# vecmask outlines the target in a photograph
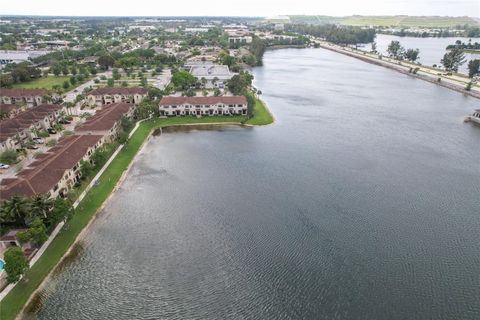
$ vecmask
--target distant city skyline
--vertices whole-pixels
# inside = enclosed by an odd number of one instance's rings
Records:
[[[339,0],[324,2],[308,0],[284,1],[267,1],[245,0],[237,4],[228,5],[223,1],[216,0],[190,1],[153,2],[146,0],[138,0],[134,2],[108,1],[102,1],[86,0],[75,2],[55,0],[40,1],[36,0],[20,0],[2,3],[2,15],[36,15],[65,16],[262,16],[285,15],[324,15],[337,16],[360,15],[404,15],[427,16],[461,16],[480,17],[480,1],[476,0],[367,0],[360,1],[350,0]]]

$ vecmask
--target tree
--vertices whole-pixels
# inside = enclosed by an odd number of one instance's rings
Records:
[[[28,228],[29,241],[38,246],[42,244],[48,239],[47,230],[41,218],[36,218],[32,223],[29,229]]]
[[[28,262],[26,258],[23,253],[22,249],[18,247],[11,247],[7,249],[4,255],[5,266],[4,267],[7,274],[7,280],[10,284],[18,281],[28,268]]]
[[[447,71],[452,71],[457,72],[459,67],[465,63],[466,62],[465,57],[465,56],[462,49],[454,48],[445,54],[441,61],[442,64]]]
[[[113,78],[109,78],[107,81],[107,86],[110,87],[114,87],[114,83],[115,83]]]
[[[240,73],[234,76],[228,81],[227,86],[230,91],[231,92],[235,95],[240,95],[245,94],[247,88],[252,84],[253,77],[254,76],[249,73],[245,71],[241,71]]]
[[[401,45],[399,41],[390,41],[392,42],[388,45],[387,52],[389,55],[391,57],[395,59],[400,59],[403,57],[405,49],[404,51],[404,49]]]
[[[68,89],[70,86],[69,82],[68,81],[64,81],[62,86],[64,89]]]
[[[171,79],[171,80],[175,87],[181,89],[185,90],[189,88],[194,85],[195,85],[196,81],[196,79],[193,75],[186,71],[181,71],[174,73]]]
[[[54,201],[53,208],[49,213],[46,222],[50,230],[54,228],[58,223],[65,219],[69,217],[73,214],[73,208],[70,200],[58,197]]]
[[[16,162],[17,160],[18,155],[16,151],[11,149],[8,149],[3,152],[0,153],[0,161],[1,163],[12,164]]]
[[[107,70],[114,65],[115,61],[110,55],[102,55],[104,56],[100,56],[98,60],[98,64],[100,65],[103,70]]]
[[[372,42],[371,47],[373,53],[377,53],[377,44],[374,40],[374,42]]]
[[[480,59],[473,59],[475,60],[470,60],[468,64],[469,76],[471,78],[477,74],[480,73]]]
[[[419,59],[419,52],[420,52],[418,48],[416,49],[409,49],[405,52],[404,56],[406,60],[408,60],[412,62],[414,62]]]
[[[26,226],[29,219],[30,213],[29,203],[28,203],[27,199],[19,196],[14,196],[9,200],[4,201],[0,209],[0,221],[3,223],[12,223],[19,226]]]
[[[47,197],[43,195],[36,195],[31,201],[30,208],[32,212],[34,217],[41,217],[44,219],[46,219],[50,211],[52,210],[53,206],[53,200],[52,200]]]

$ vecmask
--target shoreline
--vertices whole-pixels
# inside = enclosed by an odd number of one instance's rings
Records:
[[[412,77],[432,83],[475,98],[480,99],[480,91],[476,90],[467,90],[462,86],[448,81],[448,79],[438,75],[435,77],[429,75],[409,72],[409,69],[414,67],[392,63],[375,57],[368,56],[366,52],[364,53],[349,51],[336,45],[324,42],[319,42],[320,48],[328,50],[348,56],[365,62],[387,68]],[[419,65],[418,68],[426,68],[425,66]],[[438,79],[447,80],[445,81],[438,81]]]
[[[20,297],[26,293],[15,293],[16,287],[24,280],[22,285],[28,286],[28,273],[31,269],[28,270],[24,278],[18,282],[11,292],[6,295],[4,299],[0,302],[0,316],[4,319],[21,319],[25,315],[25,311],[37,296],[51,279],[52,275],[62,263],[71,254],[72,250],[83,238],[86,232],[88,231],[98,215],[108,203],[126,178],[128,173],[147,143],[156,129],[175,126],[184,127],[192,126],[227,125],[235,125],[249,127],[262,126],[272,124],[275,120],[264,102],[257,98],[271,117],[271,122],[263,124],[254,124],[242,123],[242,121],[222,121],[225,120],[231,120],[227,117],[217,118],[210,117],[196,118],[174,117],[165,119],[159,118],[151,120],[142,121],[135,132],[132,133],[128,140],[106,168],[98,180],[102,180],[100,188],[108,188],[110,180],[103,181],[114,168],[116,166],[121,165],[122,157],[128,157],[130,151],[136,147],[133,144],[129,150],[129,143],[135,143],[135,139],[142,139],[132,156],[128,161],[128,165],[121,173],[117,180],[115,181],[111,190],[106,190],[108,193],[104,199],[99,199],[100,203],[98,207],[92,208],[93,212],[88,213],[90,201],[94,201],[92,192],[96,191],[100,194],[102,193],[98,189],[89,191],[77,208],[88,212],[76,212],[74,216],[80,219],[82,214],[87,216],[86,224],[80,227],[80,229],[66,249],[42,278],[38,285],[27,295],[25,300],[19,308],[14,307],[13,309],[3,312],[7,299],[13,299],[11,295],[16,294]],[[72,233],[70,226],[67,230],[63,229],[52,242],[58,242],[62,233],[67,234],[69,230]],[[208,122],[209,118],[221,121],[216,121]],[[49,257],[42,256],[39,260],[42,258],[48,259]],[[49,246],[45,251],[49,249],[54,250]],[[255,114],[253,118],[247,119],[247,121],[255,118]]]

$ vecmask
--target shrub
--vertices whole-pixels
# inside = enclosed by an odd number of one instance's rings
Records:
[[[38,132],[37,136],[43,138],[45,138],[49,136],[49,135],[48,131],[44,130],[43,130],[39,132]]]
[[[70,130],[66,130],[62,132],[63,136],[69,136],[74,134],[74,132]]]
[[[5,152],[0,153],[0,162],[3,163],[8,164],[12,164],[16,162],[17,160],[17,152],[14,150],[10,150],[10,149],[8,150],[3,151]]]
[[[94,78],[94,83],[96,84],[100,83],[100,81],[97,77],[95,80]]]
[[[28,268],[28,262],[22,251],[22,249],[18,247],[12,247],[7,249],[4,255],[5,267],[4,267],[7,274],[7,280],[10,284],[18,281]]]
[[[53,140],[48,140],[50,141],[46,142],[46,146],[49,147],[55,146],[57,144],[57,140],[55,139],[51,139]]]

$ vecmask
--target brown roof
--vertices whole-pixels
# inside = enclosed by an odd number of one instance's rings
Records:
[[[0,142],[6,141],[10,137],[14,136],[18,133],[28,128],[33,124],[58,111],[64,107],[62,105],[58,105],[42,104],[42,105],[35,107],[30,108],[24,112],[18,114],[12,118],[0,121]]]
[[[147,90],[145,88],[139,87],[105,87],[103,88],[99,88],[92,91],[87,94],[92,95],[113,95],[117,94],[124,95],[142,94],[147,94]]]
[[[97,111],[95,115],[87,120],[82,124],[76,127],[74,131],[101,131],[110,130],[115,124],[115,123],[121,119],[123,115],[127,113],[134,105],[127,103],[115,103],[103,107],[101,110]]]
[[[35,195],[48,193],[60,180],[63,176],[66,170],[72,169],[84,156],[89,148],[95,145],[102,137],[101,135],[73,135],[60,139],[56,146],[50,149],[26,168],[19,173],[17,178],[3,179],[0,184],[0,199],[5,200],[17,195],[29,197]]]
[[[0,103],[0,112],[9,114],[11,112],[15,110],[21,109],[22,107],[22,106],[14,104],[6,104]]]
[[[4,88],[0,89],[0,96],[13,97],[17,98],[20,97],[25,97],[42,96],[48,93],[48,90],[44,89],[11,89]]]
[[[169,96],[161,98],[160,105],[181,105],[186,104],[195,105],[227,104],[247,104],[247,99],[243,96],[217,96],[197,97],[175,96]]]
[[[26,229],[13,229],[15,230],[10,230],[5,234],[1,237],[0,236],[0,241],[5,242],[14,241],[18,238],[16,236],[18,232],[22,232],[28,230]]]

